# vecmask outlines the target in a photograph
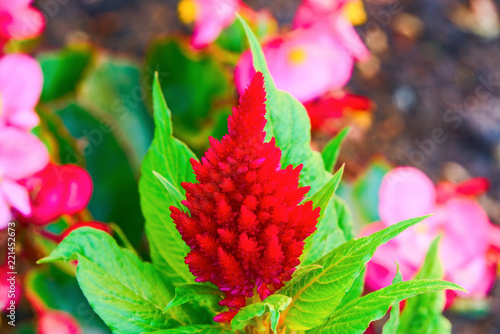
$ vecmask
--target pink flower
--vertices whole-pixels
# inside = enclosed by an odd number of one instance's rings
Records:
[[[58,166],[54,164],[49,164],[46,168],[21,182],[31,194],[31,198],[32,212],[18,217],[21,221],[38,225],[45,225],[55,220],[63,214],[69,215],[73,215],[83,210],[88,204],[92,194],[93,188],[92,180],[89,174],[85,170],[78,166],[72,165],[66,165]]]
[[[344,12],[346,5],[357,0],[304,0],[298,8],[292,25],[294,29],[315,27],[319,29],[323,29],[328,32],[333,38],[337,38],[342,45],[347,49],[354,58],[361,61],[366,60],[369,56],[369,52]]]
[[[41,313],[38,320],[37,332],[40,334],[81,334],[83,333],[82,329],[77,321],[71,314],[61,311],[57,311],[49,310]]]
[[[31,209],[28,191],[16,182],[17,181],[30,176],[44,168],[47,164],[49,160],[49,155],[45,146],[36,136],[18,129],[10,127],[0,128],[0,229],[4,229],[12,218],[12,209],[15,209],[23,214],[28,215],[31,213]]]
[[[371,291],[390,285],[396,271],[396,260],[399,264],[404,278],[409,279],[414,276],[422,264],[430,244],[438,235],[442,234],[439,251],[440,258],[445,271],[445,278],[460,285],[470,292],[471,296],[484,297],[488,293],[494,281],[496,263],[489,262],[489,253],[493,247],[491,233],[498,233],[498,228],[491,224],[485,212],[475,200],[458,192],[439,203],[435,185],[423,172],[411,167],[401,167],[393,170],[384,177],[380,190],[379,212],[383,222],[371,224],[364,228],[361,234],[367,235],[403,220],[433,213],[436,214],[411,228],[378,249],[367,267],[366,285]]]
[[[32,0],[5,0],[0,2],[0,50],[2,49],[6,42],[12,39],[23,39],[36,37],[38,35],[43,31],[45,24],[45,20],[42,14],[36,9],[31,6]]]
[[[43,83],[43,74],[40,66],[37,61],[29,56],[21,54],[10,54],[0,58],[0,128],[5,125],[18,127],[22,129],[29,130],[39,124],[39,118],[35,111],[42,89]]]
[[[311,18],[311,22],[305,19],[296,19],[295,29],[289,33],[271,40],[263,45],[264,54],[270,71],[278,88],[288,92],[302,102],[307,102],[319,97],[330,91],[339,89],[345,86],[350,79],[355,59],[362,60],[366,59],[369,55],[368,51],[350,23],[339,11],[342,7],[329,9],[330,16],[323,18]],[[238,89],[241,95],[255,72],[250,51],[243,54],[238,63],[235,72],[235,80]],[[297,15],[301,15],[299,10]]]
[[[217,38],[224,28],[228,27],[235,20],[235,13],[239,6],[239,0],[180,0],[178,8],[180,18],[184,23],[189,24],[194,23],[194,29],[191,40],[191,45],[195,48],[203,48],[212,42]]]

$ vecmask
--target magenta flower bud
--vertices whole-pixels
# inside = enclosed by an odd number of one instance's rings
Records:
[[[54,164],[49,164],[46,168],[38,173],[22,182],[30,193],[31,199],[32,211],[30,215],[24,215],[20,218],[23,222],[32,223],[38,225],[45,225],[55,220],[62,215],[73,215],[83,210],[87,206],[92,194],[93,187],[90,175],[83,168],[73,165],[66,165],[58,166]]]

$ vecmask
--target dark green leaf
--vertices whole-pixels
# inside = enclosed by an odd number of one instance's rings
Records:
[[[94,185],[94,191],[88,207],[95,220],[106,222],[116,222],[122,229],[132,244],[137,246],[143,232],[143,218],[140,211],[138,187],[131,165],[126,155],[116,139],[113,132],[102,120],[98,119],[77,104],[71,104],[57,112],[70,132],[72,136],[76,138],[84,148],[82,153],[66,149],[65,162],[81,165],[86,163],[86,168],[92,177]]]
[[[40,63],[44,77],[44,83],[41,98],[42,102],[50,101],[61,97],[70,92],[74,92],[79,81],[82,77],[85,69],[87,68],[92,57],[93,51],[91,47],[86,45],[72,45],[60,51],[42,53],[37,58]]]
[[[108,126],[124,148],[135,172],[139,172],[139,167],[152,140],[153,132],[153,121],[143,101],[151,93],[152,81],[141,80],[139,68],[135,62],[120,58],[103,57],[99,58],[96,65],[82,83],[78,96],[78,101],[88,109],[96,114]]]

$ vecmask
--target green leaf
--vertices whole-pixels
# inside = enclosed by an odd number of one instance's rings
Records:
[[[270,312],[271,328],[275,334],[280,317],[280,312],[284,311],[293,300],[289,297],[278,294],[273,294],[268,297],[262,302],[248,305],[240,310],[236,315],[231,322],[231,327],[233,331],[241,331],[248,325],[256,325],[254,318],[257,317],[262,317],[265,313]]]
[[[390,317],[388,321],[384,325],[382,334],[395,334],[399,326],[400,322],[399,313],[400,313],[400,309],[399,302],[395,302],[392,306],[390,313]],[[399,269],[399,264],[397,264],[397,272],[395,277],[393,280],[393,284],[402,282],[403,280],[402,276]]]
[[[318,334],[338,334],[342,333],[359,334],[363,333],[372,321],[382,318],[388,310],[390,306],[407,298],[423,293],[437,291],[445,289],[464,290],[454,283],[437,280],[414,280],[412,281],[397,283],[357,299],[347,304],[333,313],[328,318],[316,332]]]
[[[67,274],[59,270],[57,266],[51,264],[42,267],[38,267],[29,271],[24,278],[23,285],[30,304],[37,308],[55,310],[60,310],[71,314],[78,322],[81,328],[84,333],[111,333],[108,328],[92,309],[82,292],[75,277]]]
[[[151,93],[151,81],[141,80],[139,67],[136,62],[122,58],[114,58],[102,55],[97,61],[91,72],[86,76],[78,92],[78,99],[79,103],[95,114],[100,119],[104,120],[124,148],[131,162],[134,172],[138,173],[140,165],[152,140],[153,134],[153,121],[144,103],[145,97]]]
[[[162,311],[164,306],[172,297],[162,280],[161,274],[151,264],[141,262],[137,256],[129,251],[119,247],[110,235],[104,232],[84,227],[70,233],[49,256],[38,261],[38,263],[47,263],[57,261],[66,261],[78,260],[77,277],[80,287],[92,307],[101,318],[111,329],[115,333],[136,333],[170,328],[176,325],[189,324],[188,314],[170,314],[166,317]]]
[[[145,76],[148,82],[152,81],[155,72],[159,73],[158,77],[167,103],[171,108],[176,126],[175,134],[180,137],[185,131],[178,131],[182,128],[188,130],[199,130],[201,126],[206,120],[215,105],[222,100],[232,101],[234,85],[231,81],[229,74],[216,56],[208,54],[207,50],[201,53],[194,53],[188,45],[179,40],[167,38],[156,40],[147,54]]]
[[[401,315],[400,325],[397,333],[403,334],[438,334],[451,333],[451,323],[441,314],[445,307],[446,297],[443,290],[438,292],[428,293],[409,298]],[[444,271],[439,260],[438,249],[440,237],[437,237],[430,246],[423,265],[416,277],[419,279],[441,279],[444,275]]]
[[[142,211],[146,220],[146,232],[150,245],[153,264],[163,271],[173,284],[195,283],[193,277],[184,261],[189,249],[183,240],[170,216],[170,206],[177,206],[180,198],[184,198],[184,191],[180,184],[184,182],[194,182],[195,178],[189,160],[196,157],[186,145],[172,136],[172,130],[171,115],[165,101],[159,85],[158,77],[156,77],[153,86],[154,115],[156,128],[153,142],[144,160],[142,167],[142,174],[139,184]],[[161,175],[160,181],[155,175]]]
[[[321,324],[325,318],[333,312],[344,296],[351,288],[355,280],[360,274],[378,247],[395,237],[408,228],[428,217],[421,217],[408,220],[393,225],[369,236],[349,241],[338,247],[314,263],[323,267],[306,274],[292,284],[288,284],[278,292],[293,298],[289,308],[284,312],[285,324],[288,328],[296,330],[305,330],[313,328]]]
[[[320,217],[318,219],[317,230],[305,240],[305,244],[303,254],[301,258],[302,265],[309,265],[333,249],[346,241],[344,234],[339,225],[339,217],[336,205],[337,199],[333,196],[340,182],[343,172],[344,166],[333,176],[333,178],[311,197],[306,200],[312,200],[315,207],[321,207]]]
[[[349,132],[349,127],[346,127],[327,143],[322,152],[322,156],[324,163],[326,171],[332,171],[338,159],[339,153],[340,155],[341,146],[344,140]]]
[[[74,102],[61,109],[55,113],[63,120],[64,124],[71,134],[84,147],[83,152],[74,151],[65,147],[65,162],[80,165],[85,165],[95,185],[93,194],[88,207],[95,220],[106,222],[116,222],[122,229],[132,244],[137,246],[143,232],[143,219],[140,210],[138,187],[130,161],[110,128],[105,124],[103,119],[97,118],[79,105]]]
[[[44,80],[43,88],[41,96],[41,102],[47,102],[59,98],[71,92],[74,92],[77,85],[83,75],[85,70],[88,66],[92,57],[93,51],[91,47],[87,45],[73,45],[59,51],[42,53],[37,58],[41,66],[43,72]]]
[[[176,328],[152,332],[142,333],[145,334],[186,334],[190,333],[197,334],[234,334],[234,332],[225,328],[219,326],[205,325],[194,325],[190,326],[184,326]]]
[[[215,311],[219,311],[223,308],[217,304],[224,298],[225,294],[218,289],[207,285],[197,284],[187,284],[175,288],[175,295],[174,299],[169,302],[165,308],[164,313],[173,307],[181,305],[188,302],[192,300],[202,302],[206,304]]]
[[[310,148],[311,137],[310,133],[311,129],[309,117],[303,105],[288,93],[277,89],[269,72],[262,49],[257,38],[248,25],[242,18],[238,16],[247,36],[253,57],[253,62],[254,68],[264,74],[267,97],[266,105],[267,109],[266,118],[268,121],[265,128],[267,141],[274,137],[277,145],[282,150],[282,164],[283,166],[304,164],[301,174],[300,184],[311,186],[310,193],[316,193],[331,178],[331,174],[325,171],[323,161],[319,152],[315,152]]]
[[[365,274],[366,270],[363,270],[357,278],[356,278],[351,287],[346,293],[340,302],[335,309],[341,308],[342,307],[346,304],[353,300],[358,298],[363,294],[365,285]]]

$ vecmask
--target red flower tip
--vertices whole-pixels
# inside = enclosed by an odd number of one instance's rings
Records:
[[[310,187],[298,187],[299,176],[302,165],[280,169],[281,150],[275,145],[275,140],[265,143],[265,105],[266,97],[263,74],[259,72],[255,76],[228,120],[229,133],[220,141],[210,138],[211,147],[200,161],[191,160],[198,183],[183,183],[182,187],[186,190],[186,199],[183,203],[190,212],[185,212],[171,206],[171,216],[184,240],[192,249],[185,259],[197,282],[211,282],[227,294],[221,304],[231,309],[216,316],[215,321],[228,322],[246,302],[246,297],[253,297],[255,290],[263,300],[281,287],[288,281],[299,262],[298,258],[302,253],[305,239],[315,231],[320,208],[314,209],[311,201],[300,205]]]

